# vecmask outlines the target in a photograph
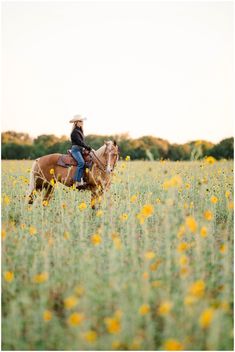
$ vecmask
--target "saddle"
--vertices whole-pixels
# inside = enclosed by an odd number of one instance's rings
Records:
[[[74,158],[71,153],[71,149],[67,150],[67,154],[62,154],[59,158],[57,162],[57,165],[67,168],[73,166],[77,166],[77,162]],[[87,168],[91,169],[92,167],[93,162],[92,161],[92,156],[91,156],[89,151],[84,148],[82,150],[82,155],[85,162],[85,168]]]

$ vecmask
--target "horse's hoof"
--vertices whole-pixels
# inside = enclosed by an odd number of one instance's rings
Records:
[[[34,201],[32,197],[28,197],[28,204],[31,204],[29,205],[33,204],[33,200]]]

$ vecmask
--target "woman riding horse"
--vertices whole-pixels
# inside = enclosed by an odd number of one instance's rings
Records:
[[[87,119],[82,117],[81,115],[76,115],[68,122],[73,123],[73,125],[71,135],[72,148],[71,153],[74,158],[77,162],[78,166],[74,175],[74,179],[76,188],[80,187],[85,185],[85,182],[83,180],[83,176],[85,164],[82,154],[82,149],[84,148],[88,150],[89,152],[93,149],[85,143],[84,139],[83,126],[83,121]]]
[[[33,204],[37,191],[47,190],[43,197],[44,204],[48,204],[55,189],[55,184],[59,182],[68,187],[72,187],[74,184],[74,180],[79,181],[79,175],[82,179],[81,169],[78,170],[76,166],[68,167],[58,163],[63,154],[56,153],[52,154],[46,155],[40,157],[35,160],[31,168],[29,186],[27,194],[28,203]],[[93,164],[92,165],[91,170],[88,170],[87,177],[87,184],[83,187],[77,187],[78,190],[83,189],[89,190],[91,193],[91,206],[94,210],[98,198],[99,199],[103,193],[109,189],[111,181],[111,176],[119,156],[119,150],[116,141],[105,141],[103,146],[96,150],[92,150],[91,156]],[[77,156],[79,152],[79,163],[81,168],[85,164],[81,161],[80,148],[84,147],[89,150],[91,149],[84,141],[84,137],[82,127],[82,121],[84,120],[80,115],[79,117],[75,116],[70,122],[74,122],[74,127],[71,135],[73,155]]]

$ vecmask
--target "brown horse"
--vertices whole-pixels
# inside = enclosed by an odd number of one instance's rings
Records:
[[[43,198],[43,204],[49,202],[53,193],[55,183],[59,182],[69,187],[73,186],[74,182],[73,177],[77,166],[72,166],[67,168],[57,165],[58,160],[62,155],[58,153],[43,156],[35,160],[32,166],[28,193],[28,203],[33,205],[35,191],[41,191],[45,189],[46,191]],[[86,185],[80,188],[91,191],[91,207],[94,209],[98,199],[103,193],[103,192],[109,188],[111,180],[111,175],[119,156],[118,147],[115,141],[106,141],[104,145],[97,150],[92,150],[90,154],[93,162],[91,170],[86,169]]]

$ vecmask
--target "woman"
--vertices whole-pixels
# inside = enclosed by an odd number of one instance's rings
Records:
[[[68,122],[73,123],[73,126],[71,134],[72,149],[71,150],[72,155],[76,160],[78,162],[78,166],[75,173],[74,178],[76,188],[77,187],[85,185],[84,181],[83,180],[83,175],[85,163],[82,154],[82,149],[84,148],[88,150],[90,152],[92,148],[85,143],[84,139],[83,126],[83,121],[87,119],[82,117],[81,115],[77,115],[73,117],[74,118]]]

